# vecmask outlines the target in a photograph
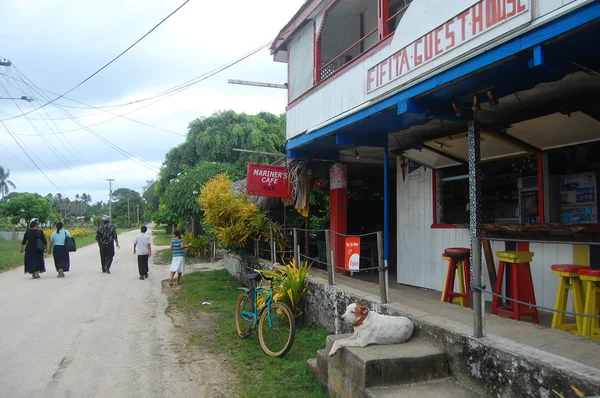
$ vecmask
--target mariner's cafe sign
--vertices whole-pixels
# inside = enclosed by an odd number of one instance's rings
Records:
[[[367,93],[375,90],[395,80],[470,41],[498,26],[530,12],[529,0],[482,0],[461,13],[400,50],[368,70],[367,81]]]
[[[289,174],[287,168],[283,166],[268,165],[253,163],[248,163],[247,184],[246,191],[249,195],[273,197],[287,199],[292,199],[292,185],[289,179]]]

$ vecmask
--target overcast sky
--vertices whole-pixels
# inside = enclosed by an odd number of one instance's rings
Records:
[[[50,105],[25,117],[3,121],[21,145],[48,177],[39,172],[0,123],[0,165],[11,170],[10,180],[16,184],[18,192],[57,193],[58,188],[72,198],[78,193],[90,193],[94,202],[108,200],[108,178],[114,178],[113,189],[124,187],[141,191],[147,180],[154,179],[157,173],[151,166],[159,167],[168,149],[184,141],[184,137],[116,117],[120,114],[139,121],[184,135],[191,120],[227,109],[249,113],[267,111],[279,114],[285,112],[286,90],[233,85],[226,83],[229,78],[280,83],[286,82],[286,64],[273,62],[268,49],[264,49],[246,60],[182,92],[142,109],[156,100],[115,108],[74,108],[83,106],[63,98],[56,102],[61,108]],[[180,5],[184,0],[105,0],[101,2],[74,0],[20,0],[15,2],[0,2],[3,35],[0,57],[11,60],[14,67],[0,67],[0,97],[20,97],[27,94],[35,98],[34,102],[0,100],[0,119],[6,119],[33,109],[47,102],[39,92],[19,81],[24,75],[40,88],[62,95],[124,50]],[[96,107],[126,103],[146,98],[194,78],[237,58],[270,41],[301,6],[303,0],[214,1],[193,0],[117,61],[66,96]],[[150,165],[145,167],[129,159],[97,138],[94,133]],[[80,126],[90,126],[91,132]],[[53,99],[56,95],[44,93]],[[79,125],[70,116],[77,118]]]

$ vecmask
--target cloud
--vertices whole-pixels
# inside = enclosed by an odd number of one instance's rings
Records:
[[[263,0],[256,2],[234,0],[227,2],[192,1],[129,52],[68,96],[98,106],[127,102],[150,96],[207,72],[249,52],[274,37],[301,5],[302,1]],[[83,2],[72,0],[27,1],[0,4],[4,32],[11,32],[15,40],[5,40],[0,57],[7,58],[39,87],[59,93],[65,92],[115,56],[178,6],[181,0]],[[115,178],[120,187],[141,189],[155,174],[110,147],[71,120],[59,109],[49,104],[44,110],[30,114],[31,122],[22,118],[6,121],[8,128],[15,133],[20,144],[56,185],[70,194],[88,192],[95,196],[106,196],[103,178]],[[226,109],[253,114],[263,110],[279,114],[285,112],[286,90],[234,85],[226,83],[229,78],[279,83],[286,82],[286,65],[274,62],[266,49],[231,68],[176,95],[132,113],[128,117],[185,135],[189,121]],[[63,108],[87,126],[102,123],[91,127],[93,132],[129,153],[158,167],[169,149],[184,141],[184,137],[126,120],[105,112],[89,109]],[[11,180],[22,190],[44,194],[58,191],[33,165],[0,124],[0,165],[11,169]],[[44,98],[31,88],[0,75],[0,80],[11,96],[32,95],[37,99],[30,104],[19,100],[19,104],[25,112],[44,103]],[[21,113],[10,100],[0,100],[0,119]],[[119,114],[124,114],[149,104],[151,101],[110,110]],[[0,72],[16,77],[16,70],[0,67]],[[63,105],[80,106],[64,98],[56,102]],[[7,94],[0,86],[0,96]]]

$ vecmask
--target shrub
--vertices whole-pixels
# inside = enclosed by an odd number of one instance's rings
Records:
[[[185,252],[188,257],[203,257],[207,256],[211,243],[210,239],[206,236],[202,235],[194,238],[192,233],[188,233],[183,237],[186,244],[190,244],[192,246],[185,249]]]
[[[72,237],[77,237],[90,235],[96,233],[92,230],[91,230],[83,228],[73,228],[75,229],[64,228],[68,230]],[[47,240],[49,240],[53,232],[57,231],[56,230],[55,228],[51,229],[52,228],[48,228],[43,230],[45,236]]]
[[[302,314],[298,312],[298,304],[309,287],[309,283],[306,279],[311,268],[307,261],[298,265],[295,258],[292,258],[291,262],[285,265],[285,268],[277,268],[273,271],[263,271],[264,274],[275,278],[274,285],[274,300],[282,302],[288,305],[297,317]]]

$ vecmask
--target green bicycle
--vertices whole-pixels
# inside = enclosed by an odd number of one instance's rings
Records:
[[[273,278],[264,275],[260,270],[248,267],[252,272],[246,275],[246,279],[251,282],[251,288],[238,288],[242,291],[236,303],[236,317],[235,321],[237,333],[240,338],[247,338],[258,323],[258,337],[261,348],[268,356],[279,357],[284,356],[292,346],[295,335],[295,322],[291,309],[285,304],[273,300]],[[269,287],[258,285],[261,279],[270,280]]]

